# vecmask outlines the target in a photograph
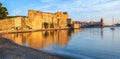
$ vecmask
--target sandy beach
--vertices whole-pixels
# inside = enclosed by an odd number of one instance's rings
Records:
[[[19,45],[5,38],[1,37],[0,38],[0,59],[76,59],[71,57],[66,56],[53,54],[45,52],[39,50],[33,49],[32,48]]]

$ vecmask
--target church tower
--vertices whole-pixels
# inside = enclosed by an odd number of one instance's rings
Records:
[[[104,22],[102,17],[101,19],[101,26],[103,29],[104,26]]]

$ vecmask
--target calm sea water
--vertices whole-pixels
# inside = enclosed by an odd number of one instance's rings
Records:
[[[36,49],[41,50],[52,53],[65,55],[67,56],[71,56],[84,59],[120,59],[120,28],[118,27],[116,27],[115,30],[110,30],[110,28],[88,28],[76,30],[66,30],[50,31],[44,31],[36,32],[24,33],[8,34],[4,34],[3,36],[12,40],[16,43],[22,45]]]

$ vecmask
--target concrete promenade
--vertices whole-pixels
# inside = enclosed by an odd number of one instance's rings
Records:
[[[41,51],[42,50],[37,50],[32,48],[19,45],[5,38],[1,37],[0,38],[0,59],[77,59],[75,58],[62,55],[53,54]]]

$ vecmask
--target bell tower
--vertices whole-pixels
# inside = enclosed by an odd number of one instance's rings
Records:
[[[104,21],[102,17],[101,19],[101,26],[103,29],[104,25]]]

